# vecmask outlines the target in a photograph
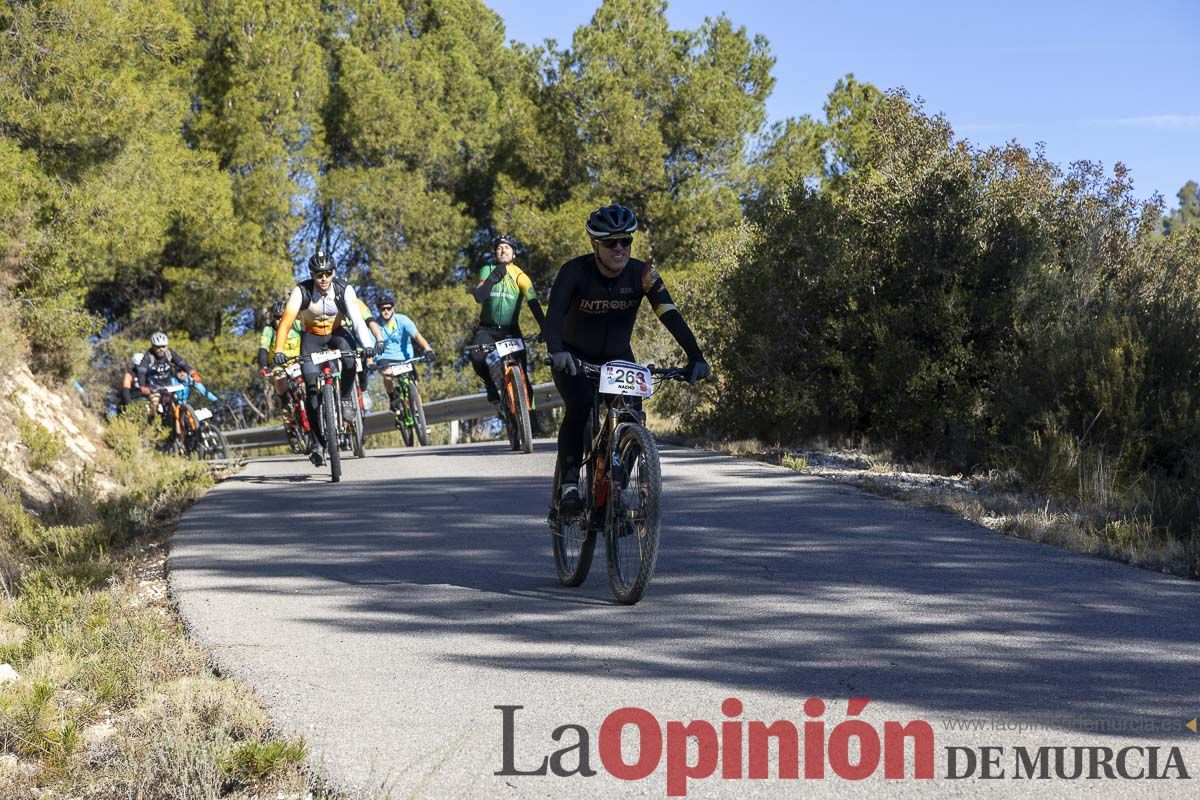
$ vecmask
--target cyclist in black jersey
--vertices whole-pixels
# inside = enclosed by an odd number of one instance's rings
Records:
[[[165,332],[157,331],[150,336],[151,347],[138,365],[137,379],[140,393],[149,398],[152,414],[156,410],[160,413],[163,426],[176,438],[182,437],[183,431],[174,410],[175,400],[173,393],[161,390],[177,380],[185,380],[189,374],[195,382],[200,382],[200,375],[177,353],[168,348],[168,338]]]
[[[554,368],[554,381],[564,401],[565,413],[558,437],[558,466],[561,476],[559,497],[555,499],[561,513],[575,513],[582,507],[577,485],[583,446],[583,432],[591,410],[594,389],[590,380],[578,373],[576,357],[599,364],[614,359],[632,360],[631,337],[642,298],[648,297],[657,316],[689,357],[689,382],[706,378],[711,373],[691,330],[673,302],[654,265],[629,257],[637,221],[631,209],[612,204],[591,213],[585,226],[594,250],[562,264],[552,287],[543,333]]]

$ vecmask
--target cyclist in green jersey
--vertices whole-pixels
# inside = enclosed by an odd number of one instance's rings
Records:
[[[264,326],[260,334],[260,346],[257,356],[260,377],[272,384],[275,397],[275,406],[281,409],[286,407],[286,398],[288,387],[286,376],[279,374],[272,375],[268,365],[273,359],[275,351],[275,340],[276,328],[285,308],[285,301],[279,300],[272,305],[270,315],[270,323]],[[282,352],[290,358],[299,355],[302,327],[297,319],[289,332]],[[275,410],[268,407],[268,416]]]
[[[478,326],[471,345],[490,344],[502,339],[522,337],[519,322],[520,304],[523,299],[528,305],[541,332],[545,317],[531,280],[514,262],[516,242],[511,236],[501,236],[494,243],[495,262],[481,268],[475,289],[468,289],[482,307]],[[488,400],[493,403],[499,403],[499,394],[486,361],[486,353],[474,350],[471,356],[472,366],[486,386]],[[525,350],[520,355],[524,372],[528,377],[528,367],[525,361]]]

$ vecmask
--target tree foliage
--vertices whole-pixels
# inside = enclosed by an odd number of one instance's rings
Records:
[[[743,257],[716,273],[707,290],[722,301],[709,314],[725,323],[719,336],[706,336],[728,381],[710,423],[737,434],[868,436],[909,455],[931,456],[964,470],[981,465],[1015,467],[1032,483],[1063,493],[1079,481],[1081,457],[1104,457],[1131,485],[1144,473],[1176,481],[1194,501],[1200,440],[1196,382],[1200,377],[1200,253],[1195,235],[1158,237],[1159,206],[1137,202],[1123,167],[1110,174],[1083,161],[1067,172],[1017,144],[979,150],[955,138],[947,119],[926,114],[903,93],[893,93],[877,103],[847,162],[825,189],[799,180],[780,198],[750,207],[754,233]]]
[[[700,397],[666,394],[669,409],[731,434],[866,436],[961,467],[1010,466],[1040,486],[1061,492],[1090,457],[1154,482],[1155,519],[1195,518],[1200,450],[1200,189],[1189,181],[1174,212],[1136,201],[1125,171],[1078,163],[1066,171],[1017,144],[977,149],[901,91],[886,93],[848,73],[833,86],[820,116],[801,116],[764,127],[773,62],[767,43],[721,15],[687,31],[668,25],[665,0],[603,0],[566,45],[506,43],[503,22],[479,0],[40,0],[7,3],[0,13],[0,299],[17,307],[35,366],[55,375],[107,374],[154,329],[163,329],[209,379],[252,388],[257,310],[286,289],[313,247],[326,244],[365,297],[389,288],[443,355],[458,349],[474,324],[477,306],[457,285],[490,255],[490,239],[503,231],[521,240],[520,262],[544,291],[560,264],[588,247],[581,223],[595,206],[619,201],[633,207],[642,223],[634,255],[657,260],[724,378]],[[637,330],[639,352],[666,363],[676,350],[650,317]],[[427,385],[440,391],[469,390],[472,377],[447,368]]]
[[[1200,186],[1194,181],[1188,181],[1178,192],[1179,207],[1171,212],[1163,221],[1164,231],[1169,234],[1180,232],[1189,228],[1200,227]]]
[[[706,234],[734,226],[741,217],[740,196],[746,184],[745,152],[750,139],[765,122],[764,102],[774,82],[769,72],[773,63],[763,37],[751,38],[724,16],[707,20],[698,30],[673,30],[667,25],[664,0],[605,0],[587,25],[576,31],[570,49],[527,52],[526,75],[539,79],[525,105],[537,121],[527,140],[513,148],[497,192],[497,223],[526,240],[559,254],[579,249],[586,243],[580,226],[586,209],[617,201],[632,207],[641,220],[645,253],[670,266],[698,259],[697,246]],[[554,187],[543,195],[541,184]],[[546,239],[547,234],[570,237]]]
[[[220,276],[238,285],[240,304],[261,303],[284,290],[292,275],[291,243],[306,221],[307,204],[297,200],[314,184],[324,144],[322,110],[329,90],[321,3],[316,0],[285,0],[281,2],[234,0],[189,0],[184,4],[196,30],[197,50],[192,86],[193,111],[187,121],[187,136],[193,147],[213,153],[231,183],[239,263],[235,275]]]
[[[505,63],[509,58],[498,17],[477,0],[446,0],[400,3],[350,0],[330,15],[334,32],[332,90],[325,117],[329,134],[327,170],[318,183],[323,224],[339,233],[339,248],[350,267],[380,286],[433,288],[447,283],[472,237],[484,199],[478,196],[499,141],[497,121],[498,92]]]

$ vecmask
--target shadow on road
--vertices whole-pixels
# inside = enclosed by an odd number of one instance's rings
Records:
[[[172,569],[204,571],[232,591],[253,595],[279,577],[311,580],[312,591],[331,591],[330,615],[309,622],[327,629],[394,633],[398,641],[483,634],[498,645],[487,652],[448,649],[445,659],[497,669],[686,679],[729,688],[764,690],[792,698],[865,696],[956,715],[1013,709],[1013,688],[1022,694],[1023,717],[1073,728],[1067,716],[1078,715],[1081,727],[1096,719],[1190,719],[1200,708],[1200,603],[1195,584],[996,535],[942,514],[916,510],[831,483],[708,453],[668,450],[666,528],[655,581],[643,603],[629,609],[611,603],[601,542],[589,581],[577,590],[558,586],[545,517],[549,478],[496,475],[490,459],[476,460],[473,477],[440,475],[353,481],[321,488],[293,483],[294,476],[237,477],[206,497],[185,518],[186,553],[172,555]]]

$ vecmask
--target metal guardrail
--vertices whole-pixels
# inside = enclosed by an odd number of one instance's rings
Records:
[[[427,424],[431,424],[478,417],[494,416],[495,408],[482,394],[462,396],[423,403]],[[287,439],[280,424],[223,432],[230,447],[240,450],[247,450],[286,445]],[[368,413],[364,419],[364,434],[368,436],[395,430],[394,415],[388,411]],[[534,386],[534,406],[538,411],[562,406],[562,400],[553,383],[542,383]]]

